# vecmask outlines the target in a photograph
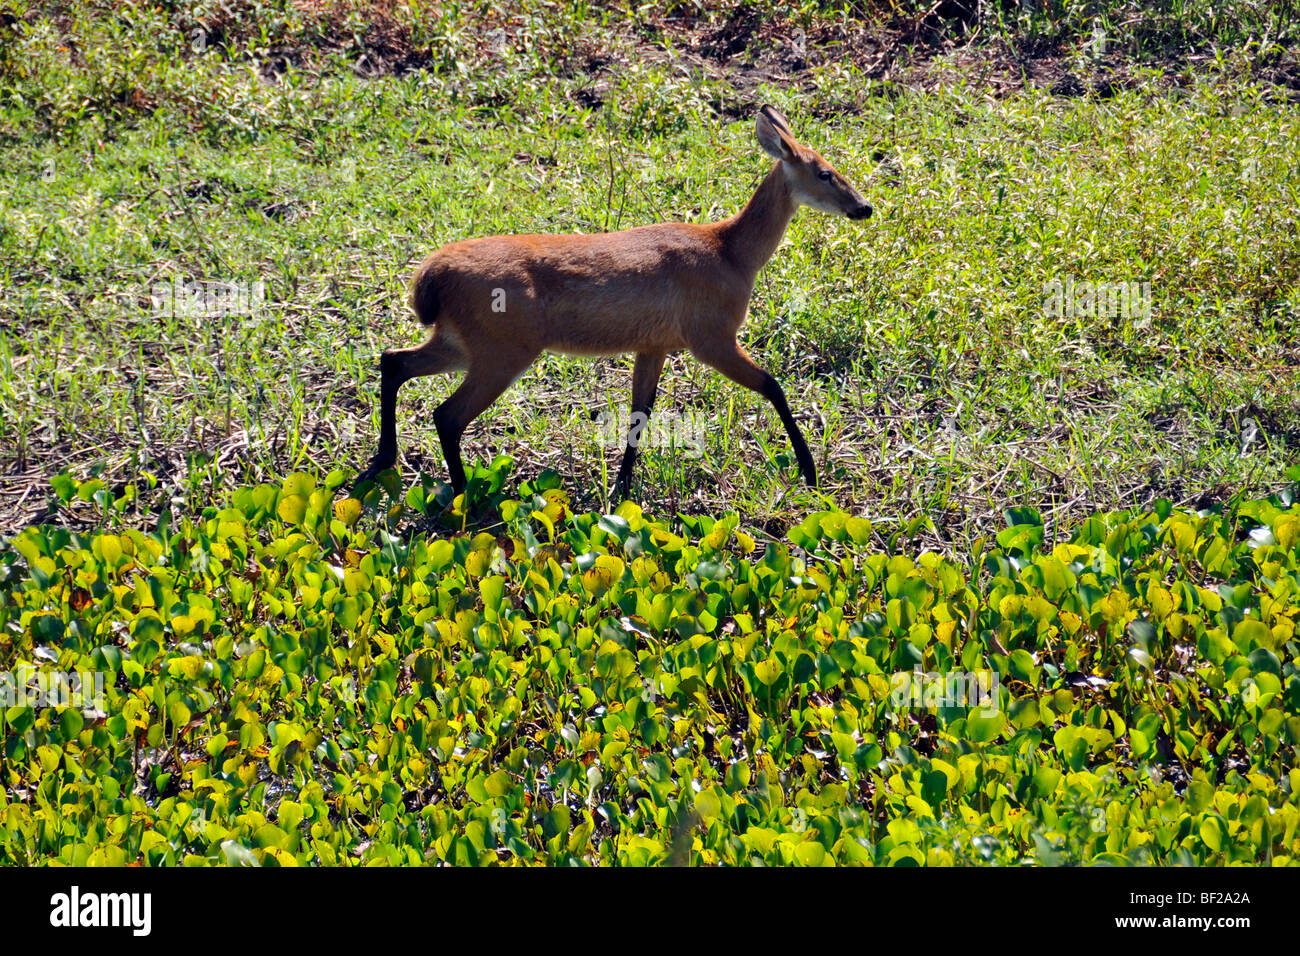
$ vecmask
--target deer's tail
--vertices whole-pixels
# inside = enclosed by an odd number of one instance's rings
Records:
[[[412,284],[411,295],[411,305],[420,323],[426,326],[434,326],[441,309],[441,298],[437,280],[431,269],[425,267],[418,271]]]

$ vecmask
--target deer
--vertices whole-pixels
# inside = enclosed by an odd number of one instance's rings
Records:
[[[762,105],[755,118],[757,144],[776,161],[744,208],[729,218],[706,224],[667,222],[596,234],[502,235],[450,242],[428,255],[416,269],[410,286],[410,304],[420,322],[433,331],[420,346],[385,350],[380,357],[380,429],[378,449],[356,481],[371,480],[397,462],[396,414],[398,390],[409,379],[463,370],[464,380],[432,413],[454,493],[464,493],[467,483],[459,446],[466,427],[495,402],[545,352],[579,356],[635,355],[631,385],[631,424],[613,492],[620,499],[629,495],[642,424],[650,418],[667,356],[684,351],[771,403],[785,428],[803,481],[815,489],[818,479],[813,458],[778,381],[753,360],[736,338],[748,311],[757,274],[775,252],[800,205],[860,221],[873,213],[869,202],[816,151],[794,139],[789,122],[774,106]]]

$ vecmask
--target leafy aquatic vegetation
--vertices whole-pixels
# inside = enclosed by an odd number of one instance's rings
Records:
[[[818,512],[763,549],[734,517],[656,520],[627,502],[611,514],[576,514],[552,473],[506,492],[508,460],[477,470],[466,508],[439,485],[367,487],[359,500],[343,493],[341,472],[243,488],[194,518],[166,518],[155,532],[28,528],[0,546],[0,664],[10,675],[0,768],[0,864],[620,864],[1293,863],[1300,850],[1300,684],[1296,624],[1300,611],[1300,509],[1294,491],[1196,513],[1169,506],[1093,515],[1055,542],[1032,509],[1009,510],[1007,527],[964,560],[907,551],[903,535],[879,551],[865,518]],[[106,675],[97,708],[33,706],[26,670]],[[64,481],[59,494],[99,502],[109,520],[122,507],[99,482]]]

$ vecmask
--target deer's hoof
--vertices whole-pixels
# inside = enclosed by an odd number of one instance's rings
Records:
[[[354,484],[373,480],[382,472],[394,466],[396,457],[376,454],[365,467],[356,477]]]

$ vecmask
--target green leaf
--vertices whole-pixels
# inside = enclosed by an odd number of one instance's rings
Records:
[[[989,716],[982,715],[975,708],[966,719],[967,738],[976,743],[987,743],[997,738],[1005,725],[1006,719],[1004,714],[999,711]]]
[[[308,504],[308,500],[304,495],[294,494],[286,497],[282,497],[277,504],[277,514],[285,523],[293,525],[300,525],[306,516]]]
[[[221,842],[221,850],[227,866],[239,867],[243,866],[254,867],[260,867],[261,863],[250,849],[232,839]]]
[[[754,673],[763,684],[770,687],[779,679],[783,671],[780,662],[771,658],[754,663]]]
[[[509,773],[504,770],[499,770],[488,776],[484,784],[484,789],[488,797],[502,797],[510,793],[514,786],[513,781]]]

